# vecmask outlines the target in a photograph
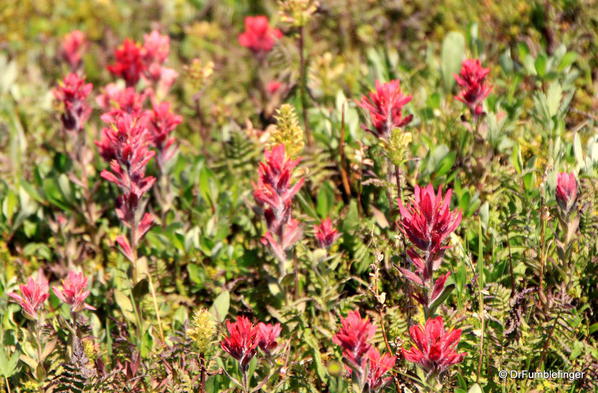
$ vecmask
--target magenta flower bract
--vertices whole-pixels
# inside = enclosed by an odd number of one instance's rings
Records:
[[[7,295],[20,305],[26,317],[36,321],[37,317],[37,311],[41,309],[44,303],[49,297],[49,289],[48,282],[40,269],[36,278],[29,278],[26,285],[20,285],[20,295],[14,292]]]
[[[221,342],[222,349],[238,361],[240,366],[243,371],[246,371],[250,361],[256,354],[258,343],[258,335],[259,329],[250,322],[248,318],[242,316],[238,316],[235,322],[226,321],[226,326],[229,334]]]
[[[157,151],[157,158],[158,164],[162,167],[171,159],[174,154],[174,149],[172,149],[175,139],[169,136],[182,121],[182,117],[172,112],[170,103],[166,102],[154,104],[152,110],[149,114],[149,121],[150,141]]]
[[[280,335],[281,331],[281,326],[279,323],[273,324],[266,324],[261,322],[257,325],[258,331],[257,338],[258,346],[261,350],[268,354],[269,354],[278,346],[277,340]]]
[[[61,54],[64,60],[68,63],[71,68],[71,70],[75,70],[80,67],[81,63],[82,56],[87,46],[87,41],[84,33],[78,30],[74,30],[69,33],[62,38],[61,49]]]
[[[442,243],[457,227],[461,223],[462,214],[460,211],[454,212],[450,210],[450,202],[453,190],[449,189],[443,197],[441,186],[436,194],[431,184],[426,187],[422,188],[416,185],[414,193],[415,201],[411,206],[404,206],[399,199],[398,204],[401,216],[400,221],[400,229],[416,247],[425,252],[435,253],[443,249]]]
[[[557,179],[556,195],[556,199],[558,204],[565,213],[568,213],[574,205],[576,201],[578,192],[577,185],[577,181],[574,173],[559,173]]]
[[[486,82],[486,78],[490,70],[482,67],[479,59],[467,59],[462,62],[462,67],[459,74],[454,75],[457,84],[462,88],[455,98],[467,105],[473,116],[479,116],[483,114],[482,102],[490,94],[491,86]]]
[[[143,48],[132,40],[127,38],[115,51],[114,53],[116,61],[114,64],[108,66],[108,70],[115,75],[123,78],[128,86],[135,86],[141,77],[146,68],[143,58]]]
[[[89,118],[92,111],[87,99],[93,88],[92,83],[86,83],[85,78],[80,76],[75,73],[69,73],[59,84],[53,91],[54,98],[62,104],[63,111],[60,117],[65,130],[78,132],[82,131],[85,124]]]
[[[96,102],[105,112],[101,117],[105,123],[113,123],[120,113],[123,112],[133,115],[140,116],[143,111],[143,106],[147,97],[147,93],[138,93],[133,87],[121,88],[112,83],[104,87],[101,94],[96,97]]]
[[[275,44],[282,36],[282,32],[278,29],[270,27],[267,16],[249,16],[245,18],[245,31],[237,37],[240,45],[248,48],[257,54],[264,54],[272,50]]]
[[[168,58],[170,47],[170,38],[166,35],[161,35],[158,31],[154,30],[149,34],[144,34],[143,55],[143,59],[145,66],[145,74],[148,79],[156,82],[161,79],[163,72],[163,68],[162,66]]]
[[[273,252],[279,260],[286,260],[285,254],[301,237],[302,232],[298,221],[291,218],[291,210],[292,200],[304,183],[303,177],[292,185],[292,174],[294,169],[298,164],[300,160],[287,160],[284,145],[277,145],[271,150],[264,153],[265,161],[259,164],[258,171],[259,175],[258,182],[254,187],[254,197],[257,203],[263,206],[268,230],[261,242],[270,246]]]
[[[315,225],[314,228],[315,235],[319,245],[322,248],[327,248],[331,246],[340,236],[340,234],[333,226],[330,218],[325,218],[319,225]]]
[[[352,367],[357,367],[361,364],[364,357],[372,347],[370,341],[374,336],[376,328],[369,320],[369,318],[361,318],[359,311],[355,310],[349,313],[346,318],[341,318],[341,328],[333,338],[333,342],[343,348],[343,357],[348,360]]]
[[[422,329],[419,325],[411,326],[409,330],[412,339],[415,345],[409,350],[402,350],[405,359],[421,366],[427,373],[442,373],[450,366],[461,362],[465,356],[465,353],[457,353],[456,348],[459,342],[461,334],[461,330],[445,331],[443,317],[436,317],[426,321],[425,327]]]
[[[84,302],[91,292],[88,289],[88,280],[83,273],[79,273],[72,271],[67,274],[67,278],[62,281],[62,289],[52,288],[56,296],[63,302],[71,306],[72,312],[79,312],[84,309],[91,310],[95,310],[95,308]]]
[[[149,149],[149,132],[147,126],[147,118],[143,115],[131,115],[127,113],[121,112],[115,116],[114,122],[102,129],[102,139],[96,143],[101,155],[110,165],[110,169],[101,171],[101,177],[115,184],[120,188],[122,193],[117,200],[117,215],[124,225],[130,228],[134,233],[132,240],[136,244],[150,228],[153,222],[153,216],[148,213],[142,215],[144,206],[141,202],[141,198],[152,186],[156,179],[151,176],[145,176],[146,166],[155,153]],[[131,245],[124,245],[129,241],[124,237],[117,240],[123,251],[129,259],[133,259],[132,253],[127,253],[126,250],[132,250]]]
[[[275,80],[269,81],[266,86],[266,91],[267,91],[269,95],[274,95],[285,87],[284,83]]]
[[[373,346],[367,353],[367,357],[363,361],[367,361],[368,370],[367,383],[371,392],[378,392],[392,380],[391,376],[385,376],[394,366],[396,361],[396,357],[389,354],[380,355],[379,351]]]
[[[357,103],[358,106],[369,112],[370,119],[373,129],[365,128],[379,138],[384,138],[388,137],[392,129],[404,126],[412,120],[413,115],[403,116],[403,107],[412,100],[412,96],[404,95],[401,90],[399,80],[393,80],[384,84],[376,80],[376,89],[367,95],[362,97]]]

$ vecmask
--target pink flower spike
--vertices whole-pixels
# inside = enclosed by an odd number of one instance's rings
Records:
[[[87,41],[84,33],[78,30],[74,30],[64,36],[61,46],[61,54],[63,58],[70,66],[71,70],[75,70],[79,68],[81,64],[81,60],[85,50],[87,46]]]
[[[343,348],[343,356],[351,365],[356,366],[361,365],[363,359],[366,354],[372,347],[370,343],[375,334],[376,328],[367,318],[361,318],[359,311],[355,310],[348,314],[346,318],[341,318],[341,328],[333,338],[333,342]]]
[[[75,73],[70,73],[59,84],[53,91],[54,96],[57,101],[61,103],[63,110],[60,118],[64,128],[67,131],[81,132],[92,111],[87,99],[92,90],[93,86],[91,83],[85,83],[85,78],[80,76]]]
[[[563,173],[558,174],[557,180],[556,195],[556,199],[558,204],[563,211],[567,214],[571,209],[574,205],[577,199],[578,190],[577,187],[577,183],[575,175],[573,172],[569,173]]]
[[[143,47],[144,51],[143,57],[146,64],[156,63],[161,64],[165,62],[168,57],[170,48],[170,40],[169,36],[165,35],[161,35],[156,29],[149,34],[144,34],[144,43]]]
[[[369,392],[378,392],[392,380],[392,377],[388,376],[384,377],[384,375],[394,367],[396,361],[396,357],[389,354],[380,355],[379,351],[374,346],[367,352],[368,370],[367,383],[370,389]]]
[[[450,366],[461,362],[465,356],[465,353],[456,353],[456,347],[460,339],[461,334],[461,330],[445,331],[443,320],[441,316],[427,320],[423,329],[419,325],[411,326],[409,330],[411,338],[415,344],[410,350],[401,350],[406,360],[417,364],[429,373],[442,373]]]
[[[169,150],[175,141],[170,136],[178,125],[182,122],[182,117],[174,113],[171,109],[171,104],[167,102],[163,102],[158,104],[154,104],[149,116],[149,136],[151,144],[158,150],[158,159],[161,165],[166,163],[161,161],[167,161]]]
[[[246,371],[250,361],[255,356],[258,344],[257,338],[259,329],[255,326],[246,317],[238,316],[235,322],[226,321],[226,326],[229,334],[221,342],[222,349],[238,361],[242,370]]]
[[[328,248],[340,237],[340,233],[332,226],[331,218],[325,218],[319,225],[315,225],[314,228],[315,235],[319,245],[322,248]]]
[[[449,189],[443,197],[441,186],[436,195],[431,184],[426,187],[422,188],[416,185],[414,194],[415,200],[412,205],[405,207],[400,200],[398,202],[400,214],[400,229],[416,247],[423,251],[433,254],[442,252],[445,239],[457,228],[461,221],[461,211],[454,212],[450,210],[450,201],[453,191]],[[431,261],[435,258],[429,258]],[[431,268],[428,272],[430,275]]]
[[[52,288],[56,296],[63,302],[70,305],[72,312],[79,312],[84,309],[91,310],[95,310],[95,308],[84,302],[91,292],[88,289],[88,279],[81,273],[70,271],[67,276],[68,277],[62,281],[62,289]]]
[[[267,324],[260,322],[257,326],[258,330],[257,339],[258,343],[258,347],[267,354],[269,354],[278,346],[277,340],[280,335],[281,331],[281,326],[279,323],[273,324]]]
[[[454,75],[457,84],[462,88],[456,97],[456,99],[466,104],[475,118],[483,114],[482,102],[490,94],[491,86],[486,82],[486,78],[490,70],[482,67],[479,59],[466,59],[462,64],[460,73]]]
[[[10,297],[20,305],[26,317],[33,320],[37,320],[37,311],[41,309],[49,296],[49,289],[48,282],[40,268],[40,270],[36,278],[29,278],[26,285],[19,286],[21,294],[11,293],[8,296]]]
[[[414,115],[403,116],[403,107],[412,100],[412,96],[404,95],[401,90],[399,80],[393,80],[384,84],[376,80],[376,90],[363,97],[357,103],[358,106],[369,112],[370,119],[373,129],[366,129],[379,138],[388,138],[392,129],[402,127],[409,123],[412,119]]]
[[[256,54],[262,55],[271,51],[275,44],[282,36],[282,32],[278,29],[270,27],[267,16],[249,16],[245,18],[245,31],[241,34],[238,37],[239,44],[251,50]]]

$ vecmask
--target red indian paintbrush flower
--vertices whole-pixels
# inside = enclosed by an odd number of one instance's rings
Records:
[[[567,214],[575,204],[577,197],[578,190],[577,189],[577,183],[576,178],[574,173],[559,173],[557,179],[556,195],[556,199],[559,205],[563,211]]]
[[[293,170],[298,164],[300,160],[287,160],[284,145],[277,145],[272,150],[264,152],[265,162],[260,163],[258,170],[259,176],[258,182],[254,187],[254,197],[257,203],[263,206],[268,230],[261,242],[269,245],[277,258],[283,262],[286,258],[285,253],[298,241],[302,233],[298,221],[291,218],[291,207],[293,198],[305,182],[303,178],[299,179],[295,184],[291,183]]]
[[[75,73],[70,73],[59,84],[53,91],[55,99],[62,104],[63,111],[60,117],[65,131],[73,131],[80,132],[83,128],[91,113],[91,108],[87,99],[92,90],[93,86],[91,83],[85,83],[85,78],[80,76]]]
[[[412,96],[404,95],[401,90],[399,80],[393,80],[384,84],[376,80],[376,90],[361,98],[357,103],[358,106],[369,112],[371,122],[373,129],[366,129],[378,137],[383,138],[388,137],[392,129],[404,126],[412,120],[413,115],[403,116],[402,112],[405,105],[412,100]]]
[[[327,248],[331,246],[340,236],[340,234],[333,226],[330,218],[325,218],[319,225],[315,225],[314,228],[315,235],[320,247],[323,248]]]
[[[460,74],[454,76],[457,83],[461,89],[456,98],[467,105],[474,117],[479,116],[483,114],[482,102],[490,94],[491,86],[486,82],[486,78],[490,70],[482,67],[479,59],[466,59],[462,64]]]
[[[110,164],[110,170],[102,170],[101,177],[119,186],[122,192],[118,199],[116,212],[120,220],[134,232],[132,240],[136,244],[150,228],[153,221],[152,214],[146,213],[142,216],[144,206],[141,202],[141,198],[151,187],[156,179],[151,176],[145,176],[146,166],[155,153],[149,149],[149,132],[147,126],[147,118],[143,115],[134,115],[122,112],[114,117],[114,122],[102,130],[102,139],[96,143],[100,151],[100,155]],[[124,237],[120,237],[116,240],[122,248],[124,253],[129,259],[133,260],[132,247]]]
[[[72,70],[76,70],[81,64],[81,59],[87,45],[87,41],[84,33],[78,30],[75,30],[65,35],[62,41],[61,48],[61,54],[64,59],[70,66]]]
[[[147,97],[147,93],[138,93],[133,87],[121,88],[112,83],[104,87],[101,94],[96,97],[96,102],[105,112],[102,116],[102,120],[107,123],[111,123],[115,122],[115,118],[122,112],[137,116],[141,115],[144,103]]]
[[[367,362],[368,375],[367,376],[367,383],[370,392],[378,392],[388,384],[392,380],[391,376],[385,376],[394,366],[396,361],[396,357],[389,354],[380,355],[379,351],[373,346],[368,352],[364,362]],[[366,368],[362,366],[362,368]]]
[[[182,121],[182,117],[172,112],[168,102],[162,102],[164,103],[154,104],[152,110],[149,114],[149,129],[150,141],[157,151],[157,159],[158,165],[162,168],[166,162],[170,160],[174,154],[174,149],[172,149],[175,139],[170,137],[171,134],[174,130]]]
[[[58,298],[63,302],[71,306],[72,312],[79,312],[84,309],[93,310],[96,308],[84,302],[91,292],[88,289],[88,280],[83,273],[79,273],[72,271],[67,274],[67,278],[62,281],[62,289],[58,289],[53,286],[53,291]]]
[[[152,33],[144,35],[143,56],[143,60],[145,64],[145,74],[148,79],[157,82],[162,78],[163,70],[163,65],[168,58],[170,47],[170,40],[168,35],[161,35],[158,31],[154,30]]]
[[[349,313],[345,319],[341,318],[341,328],[337,334],[333,337],[333,342],[343,348],[343,355],[352,367],[357,367],[361,364],[364,357],[372,347],[370,341],[374,336],[376,329],[375,325],[370,322],[368,318],[361,318],[359,311],[355,310]]]
[[[281,326],[279,323],[273,324],[267,324],[260,322],[257,326],[258,330],[257,339],[258,347],[267,354],[269,354],[278,346],[277,340],[280,335],[281,331]]]
[[[245,18],[245,31],[239,35],[238,40],[240,45],[248,48],[257,54],[264,54],[272,50],[275,44],[282,36],[282,32],[278,29],[270,27],[267,16],[249,16]]]
[[[266,86],[266,90],[268,94],[272,96],[279,92],[279,91],[284,90],[285,86],[284,83],[275,80],[269,81]]]
[[[44,303],[49,296],[49,289],[48,282],[40,269],[36,278],[29,278],[27,284],[20,286],[20,295],[16,293],[10,293],[8,296],[15,300],[21,307],[26,317],[36,321],[37,317],[37,311],[42,308]]]
[[[431,184],[426,187],[422,188],[416,185],[414,194],[415,198],[415,202],[410,206],[404,206],[399,199],[398,203],[401,216],[400,221],[400,229],[416,247],[425,252],[436,253],[444,248],[442,244],[447,237],[454,231],[461,222],[462,214],[460,211],[454,212],[450,210],[450,202],[453,191],[449,189],[443,197],[441,186],[436,195]]]
[[[461,334],[461,330],[445,331],[442,317],[438,317],[427,320],[424,328],[417,325],[410,327],[410,335],[415,345],[409,350],[402,350],[404,357],[409,361],[420,365],[426,372],[438,374],[443,372],[450,366],[461,362],[465,356],[465,353],[457,353],[456,348],[459,342]]]
[[[132,40],[128,38],[124,40],[123,44],[116,49],[114,53],[116,61],[114,64],[108,66],[108,70],[115,75],[123,78],[128,86],[135,86],[140,79],[146,67],[143,58],[143,48]]]
[[[258,343],[258,335],[259,329],[250,322],[248,318],[242,316],[238,316],[235,322],[226,321],[226,326],[229,334],[221,342],[222,349],[238,361],[241,368],[244,372],[246,371],[250,361],[256,354]]]

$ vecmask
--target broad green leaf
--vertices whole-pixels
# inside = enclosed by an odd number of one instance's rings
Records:
[[[215,318],[219,322],[223,322],[227,316],[230,306],[230,294],[228,291],[224,291],[217,296],[209,310],[210,312]]]
[[[483,391],[480,385],[476,383],[469,388],[468,393],[483,393]]]
[[[453,31],[448,33],[444,39],[442,44],[441,63],[441,69],[444,85],[447,90],[451,89],[455,82],[454,75],[459,73],[465,54],[465,38],[462,33]]]

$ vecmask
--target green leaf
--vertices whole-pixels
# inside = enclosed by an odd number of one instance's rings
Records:
[[[442,293],[434,300],[429,309],[430,315],[433,315],[435,311],[448,297],[455,288],[455,284],[446,285]]]
[[[141,280],[134,286],[133,291],[133,295],[136,300],[139,301],[148,293],[149,293],[149,284],[147,279],[145,277]]]
[[[549,86],[547,94],[547,99],[548,113],[550,117],[555,116],[558,112],[563,93],[561,85],[557,82],[552,82]]]
[[[17,370],[17,366],[20,355],[19,351],[15,351],[9,359],[5,350],[4,346],[0,346],[0,375],[6,378],[8,378],[15,374]]]
[[[449,90],[452,88],[455,82],[453,75],[459,73],[465,53],[465,38],[462,33],[453,31],[448,33],[442,44],[441,63],[441,72],[445,88]]]
[[[469,388],[468,393],[483,393],[483,390],[479,384],[475,383]]]
[[[189,274],[189,277],[193,283],[197,284],[201,284],[203,280],[203,276],[201,271],[201,267],[199,265],[190,263],[192,264],[187,264],[187,270]]]
[[[224,321],[228,313],[230,306],[230,294],[228,291],[224,291],[217,296],[209,310],[212,315],[214,316],[217,321],[222,322]]]
[[[16,194],[11,190],[9,190],[2,204],[2,212],[7,221],[11,222],[12,218],[16,212],[18,203],[18,198]]]
[[[124,317],[131,322],[136,322],[133,305],[129,297],[119,290],[115,290],[114,294],[115,300],[122,312]]]

